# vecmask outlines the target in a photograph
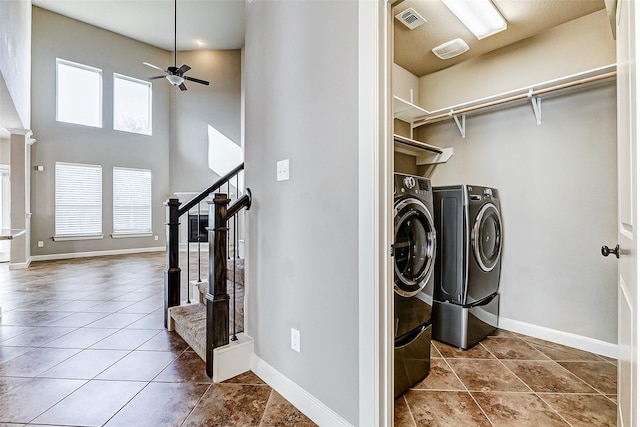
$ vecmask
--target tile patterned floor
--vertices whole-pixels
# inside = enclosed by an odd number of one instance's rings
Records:
[[[616,394],[617,366],[615,360],[556,344],[502,330],[497,332],[469,350],[463,351],[436,341],[432,342],[431,374],[395,402],[395,425],[406,427],[435,426],[492,426],[496,427],[533,426],[616,426]]]
[[[29,270],[11,271],[0,265],[0,426],[193,426],[311,426],[315,425],[281,396],[251,372],[219,384],[213,384],[204,372],[204,363],[181,338],[163,328],[162,304],[164,253],[34,263]],[[432,343],[432,368],[429,376],[395,402],[395,426],[614,426],[616,421],[616,361],[567,347],[504,331],[499,331],[472,349],[464,352],[437,342]]]
[[[28,270],[9,271],[6,265],[0,266],[0,305],[2,312],[0,323],[0,426],[149,426],[311,426],[315,425],[281,396],[254,374],[247,373],[217,385],[206,376],[204,363],[181,338],[163,328],[163,273],[165,256],[161,253],[135,255],[34,263]]]

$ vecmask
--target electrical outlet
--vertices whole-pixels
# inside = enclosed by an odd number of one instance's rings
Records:
[[[43,248],[44,246],[44,242],[42,241],[38,241],[37,243],[37,247],[39,248]]]
[[[159,241],[157,240],[159,239],[157,235],[155,235],[154,238],[155,241]]]
[[[297,329],[293,328],[291,328],[291,347],[294,351],[299,352],[300,352],[300,333]]]
[[[289,159],[283,159],[285,160],[278,161],[277,164],[277,181],[281,181],[288,180],[289,178]]]

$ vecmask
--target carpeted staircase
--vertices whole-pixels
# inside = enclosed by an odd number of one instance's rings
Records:
[[[208,287],[208,280],[197,283],[199,295],[198,301],[169,308],[170,321],[169,330],[173,330],[185,340],[201,359],[206,360],[205,352],[206,338],[206,306],[204,302]],[[227,270],[227,286],[230,297],[229,330],[231,336],[234,332],[234,317],[235,319],[236,333],[243,331],[244,327],[244,259],[235,259],[235,295],[236,309],[234,314],[233,303],[233,296],[234,259],[228,261]]]

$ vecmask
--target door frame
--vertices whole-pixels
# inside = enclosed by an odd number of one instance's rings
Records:
[[[358,172],[359,276],[359,403],[359,426],[393,426],[393,391],[392,288],[393,278],[390,248],[392,240],[392,148],[390,78],[391,65],[390,56],[391,0],[358,0],[358,129],[359,141]]]

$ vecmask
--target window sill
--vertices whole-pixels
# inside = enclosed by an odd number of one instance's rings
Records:
[[[89,240],[100,240],[104,238],[104,235],[100,234],[101,235],[80,235],[58,236],[53,236],[53,240],[56,241],[68,241]]]
[[[113,233],[115,234],[111,234],[111,238],[115,239],[128,238],[150,237],[152,237],[154,233]]]

